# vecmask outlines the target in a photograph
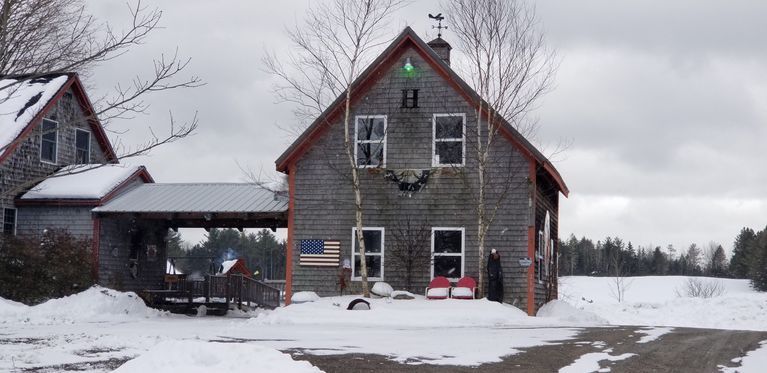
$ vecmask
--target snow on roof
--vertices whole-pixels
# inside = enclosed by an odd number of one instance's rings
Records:
[[[86,165],[81,165],[66,166],[24,194],[20,199],[25,200],[50,199],[100,199],[107,195],[141,168],[141,166],[131,166],[116,164],[110,164],[102,165],[98,164]]]
[[[222,262],[222,269],[220,273],[224,274],[228,273],[231,268],[237,263],[238,259],[233,259],[235,260],[230,260]]]
[[[47,76],[26,80],[19,83],[22,79],[0,79],[0,156],[6,151],[6,147],[15,140],[29,123],[45,106],[70,78],[66,75]]]

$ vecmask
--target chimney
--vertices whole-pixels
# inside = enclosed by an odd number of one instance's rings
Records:
[[[427,43],[438,56],[448,65],[450,65],[450,52],[452,48],[445,40],[439,37]]]

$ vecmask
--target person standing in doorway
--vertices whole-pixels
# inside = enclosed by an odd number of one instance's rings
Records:
[[[501,302],[503,301],[503,273],[501,264],[500,255],[496,249],[492,249],[487,264],[488,286],[488,300],[492,301]]]

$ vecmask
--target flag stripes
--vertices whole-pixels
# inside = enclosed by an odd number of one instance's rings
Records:
[[[339,265],[340,253],[340,241],[329,241],[313,239],[309,240],[301,240],[300,247],[300,251],[299,264],[303,266],[315,266],[336,267]]]

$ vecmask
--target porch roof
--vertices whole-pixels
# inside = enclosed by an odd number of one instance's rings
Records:
[[[115,198],[102,206],[96,208],[92,211],[100,214],[105,213],[283,213],[288,211],[288,201],[287,197],[250,183],[156,183],[141,185]]]
[[[164,222],[170,228],[196,227],[201,228],[269,228],[274,229],[287,227],[288,197],[280,193],[276,193],[251,183],[156,183],[140,185],[116,197],[103,205],[91,210],[97,217],[141,219]]]

